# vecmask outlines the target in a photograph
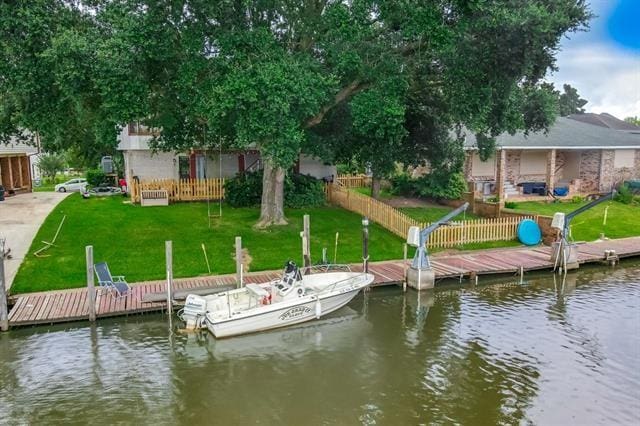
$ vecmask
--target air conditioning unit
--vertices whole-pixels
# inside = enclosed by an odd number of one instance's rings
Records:
[[[103,156],[101,160],[101,165],[102,171],[106,174],[112,174],[113,172],[113,160],[111,156]]]

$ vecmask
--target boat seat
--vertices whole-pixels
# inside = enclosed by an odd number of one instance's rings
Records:
[[[263,288],[256,284],[253,284],[249,283],[251,284],[246,284],[245,287],[248,291],[257,297],[260,298],[269,296],[269,292],[267,291]]]

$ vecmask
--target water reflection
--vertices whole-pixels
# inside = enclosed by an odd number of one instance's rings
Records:
[[[640,269],[632,264],[625,268],[583,271],[554,279],[548,274],[479,285],[458,286],[429,292],[402,291],[394,288],[376,289],[355,299],[348,307],[316,322],[260,334],[217,340],[205,333],[179,333],[169,326],[166,316],[133,317],[98,324],[16,330],[0,336],[0,423],[33,423],[142,423],[243,424],[247,423],[412,424],[633,423],[640,419],[640,373],[636,367],[640,349]]]

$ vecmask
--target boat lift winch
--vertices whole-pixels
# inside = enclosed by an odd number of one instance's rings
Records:
[[[552,220],[551,227],[559,231],[557,240],[552,244],[551,259],[554,264],[554,270],[560,268],[565,271],[578,268],[578,253],[576,245],[570,241],[570,225],[573,218],[578,215],[588,210],[605,201],[611,200],[615,196],[616,192],[615,190],[567,214],[559,212],[555,213]]]
[[[441,226],[448,225],[452,219],[467,210],[469,203],[467,202],[440,219],[421,230],[416,225],[409,228],[407,239],[407,244],[417,248],[411,265],[407,270],[407,276],[406,278],[408,285],[419,290],[433,288],[435,283],[435,273],[432,269],[427,250],[427,245],[430,234],[436,230]]]

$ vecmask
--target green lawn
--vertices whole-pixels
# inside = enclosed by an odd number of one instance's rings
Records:
[[[130,282],[164,278],[165,274],[164,240],[173,240],[174,276],[184,277],[208,274],[201,244],[205,243],[213,274],[235,272],[234,253],[234,236],[241,236],[252,260],[249,270],[279,269],[288,258],[300,263],[302,216],[306,213],[311,215],[312,261],[320,260],[322,247],[328,247],[329,259],[333,259],[335,233],[340,232],[337,262],[358,262],[361,258],[361,217],[340,208],[326,207],[285,211],[291,224],[261,232],[252,228],[259,215],[258,209],[223,207],[223,217],[214,219],[212,229],[208,228],[206,203],[182,203],[164,207],[147,208],[123,203],[123,197],[82,199],[79,194],[73,194],[64,200],[49,216],[37,234],[12,286],[13,293],[85,286],[85,245],[94,245],[94,261],[108,261],[112,273],[125,275]],[[374,223],[370,231],[370,253],[372,261],[401,258],[403,241]],[[63,214],[67,217],[55,246],[43,253],[50,257],[36,258],[32,253],[44,245],[40,241],[51,241]]]
[[[427,207],[408,207],[400,208],[401,211],[410,217],[419,221],[428,223],[436,221],[441,218],[449,212],[453,210],[453,208],[446,206],[440,206],[435,205]],[[457,216],[454,220],[465,220],[478,219],[478,216],[470,212],[466,212]]]
[[[603,203],[575,217],[571,223],[573,239],[579,241],[592,241],[599,238],[601,232],[610,238],[619,238],[640,235],[640,208],[636,205],[628,205],[615,201]],[[574,203],[552,203],[530,202],[516,203],[516,210],[551,216],[556,212],[570,213],[588,202]],[[608,206],[606,226],[603,223],[605,210]]]
[[[359,193],[367,196],[371,196],[371,188],[369,187],[362,187],[358,188],[352,188],[352,190]],[[379,199],[381,200],[388,199],[394,196],[393,195],[388,189],[382,189],[380,190]]]

